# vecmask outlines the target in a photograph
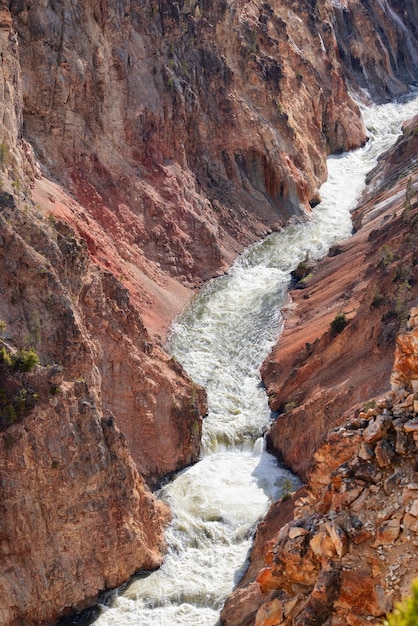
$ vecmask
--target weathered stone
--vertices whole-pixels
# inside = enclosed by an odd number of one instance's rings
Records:
[[[368,482],[374,483],[377,479],[378,471],[376,467],[373,463],[363,460],[357,456],[352,458],[348,465],[355,478]]]
[[[389,610],[389,600],[386,596],[379,582],[372,579],[366,571],[343,571],[341,574],[341,593],[335,605],[349,609],[350,613],[365,616],[371,615],[377,617],[384,615]]]
[[[310,595],[301,612],[296,615],[293,619],[294,626],[306,626],[309,624],[318,624],[325,623],[331,612],[334,601],[338,598],[340,592],[341,578],[341,569],[338,563],[329,562],[320,572],[316,583],[312,590]]]
[[[400,526],[401,518],[397,517],[397,518],[390,519],[384,522],[378,527],[376,537],[376,545],[390,545],[394,543],[399,536],[400,532]]]
[[[364,438],[367,443],[374,443],[384,438],[389,430],[392,424],[392,420],[391,416],[383,413],[376,416],[374,420],[370,422],[369,426],[365,429],[364,434]]]
[[[364,484],[362,485],[354,484],[356,483],[350,481],[344,484],[341,492],[337,492],[333,494],[332,501],[332,505],[336,510],[344,506],[348,506],[355,501],[357,501],[360,495],[364,489]],[[356,511],[354,507],[352,511]]]
[[[417,516],[410,513],[411,512],[406,512],[404,516],[402,521],[404,526],[405,531],[409,531],[414,533],[418,533],[418,521]]]
[[[348,552],[348,539],[346,534],[337,524],[333,523],[326,523],[325,525],[328,533],[334,544],[337,556],[341,558],[343,556]]]
[[[300,536],[308,535],[309,531],[304,528],[300,527],[291,527],[290,529],[289,527],[288,535],[289,539],[293,539]]]
[[[412,446],[411,445],[410,440],[408,436],[403,427],[403,423],[395,425],[396,435],[396,440],[395,449],[398,454],[404,455],[408,453]]]
[[[272,567],[267,567],[259,571],[256,580],[262,593],[264,594],[272,590],[279,588],[280,581],[279,581],[277,576],[275,576],[272,570]]]
[[[282,621],[284,616],[283,603],[278,599],[273,599],[271,602],[265,603],[261,606],[257,612],[255,622],[255,626],[278,626]]]
[[[309,543],[312,551],[319,557],[334,558],[337,554],[336,546],[334,541],[328,532],[325,529],[315,534],[311,539]]]
[[[64,377],[64,371],[62,366],[54,365],[55,366],[51,367],[48,373],[48,381],[50,384],[58,387],[62,384]]]
[[[258,609],[267,599],[265,595],[263,597],[259,585],[255,582],[253,582],[238,590],[233,598],[232,597],[223,610],[222,617],[223,621],[227,622],[229,626],[241,626],[250,618],[254,619]]]
[[[401,482],[402,478],[402,473],[399,471],[394,471],[390,476],[385,479],[383,487],[386,495],[390,495],[395,489],[397,489]]]
[[[412,433],[413,434],[417,432],[418,432],[418,419],[416,418],[411,420],[410,420],[403,425],[404,430],[408,433]]]
[[[374,535],[367,530],[363,529],[360,529],[353,538],[353,542],[355,545],[359,545],[373,539]]]
[[[390,466],[393,460],[395,455],[394,448],[392,442],[386,440],[382,440],[376,443],[375,450],[375,454],[379,467],[386,467]]]
[[[418,500],[414,500],[409,506],[408,508],[408,512],[415,517],[418,517]]]
[[[365,442],[362,442],[360,446],[358,454],[359,458],[368,461],[372,460],[374,456],[374,446]]]

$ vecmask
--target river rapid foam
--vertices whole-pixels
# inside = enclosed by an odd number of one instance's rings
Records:
[[[172,507],[174,519],[167,532],[168,554],[160,571],[136,577],[116,598],[110,607],[103,607],[102,614],[96,621],[97,626],[213,626],[218,623],[220,608],[242,573],[257,521],[266,513],[270,502],[298,485],[297,479],[278,465],[275,459],[264,451],[262,435],[272,417],[260,379],[259,367],[280,334],[283,323],[280,310],[287,302],[290,273],[307,255],[314,259],[324,256],[332,244],[350,235],[352,228],[350,215],[364,187],[366,175],[376,163],[377,156],[391,146],[399,135],[402,121],[418,113],[418,97],[407,102],[373,106],[363,111],[370,139],[362,149],[328,159],[329,178],[320,189],[322,201],[313,211],[311,220],[289,226],[247,249],[238,259],[227,274],[208,283],[173,324],[169,349],[195,381],[206,387],[210,411],[204,422],[201,461],[180,473],[157,494]]]

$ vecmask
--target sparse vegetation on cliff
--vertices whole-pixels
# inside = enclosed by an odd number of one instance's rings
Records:
[[[330,324],[331,330],[334,334],[338,334],[342,332],[346,327],[348,323],[347,317],[345,313],[343,312],[337,314]]]
[[[4,344],[0,349],[0,430],[4,430],[24,417],[28,412],[34,408],[39,398],[39,394],[18,374],[27,374],[33,370],[39,363],[39,358],[37,354],[34,350],[26,350],[22,349],[12,353]]]
[[[406,598],[401,602],[397,604],[394,610],[384,622],[384,626],[416,626],[418,623],[418,580],[415,580],[412,585],[412,592],[410,596]]]

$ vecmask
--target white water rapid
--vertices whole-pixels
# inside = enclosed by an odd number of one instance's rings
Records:
[[[209,414],[204,424],[202,461],[180,473],[157,494],[171,505],[175,518],[166,535],[170,550],[160,571],[134,579],[114,600],[110,608],[103,609],[96,626],[213,626],[219,622],[219,610],[242,572],[257,520],[267,511],[270,501],[282,495],[286,478],[296,484],[296,479],[279,467],[274,459],[263,451],[262,433],[271,417],[265,393],[260,383],[259,367],[280,333],[282,322],[280,309],[286,302],[290,273],[308,253],[312,259],[325,255],[333,242],[349,236],[351,231],[350,212],[363,189],[366,173],[375,165],[377,156],[395,141],[402,121],[418,112],[418,99],[405,103],[374,106],[364,111],[365,122],[371,139],[364,148],[328,160],[329,178],[321,189],[322,202],[314,209],[312,220],[303,224],[291,225],[245,251],[226,275],[209,283],[194,299],[184,313],[173,325],[170,349],[194,380],[206,388],[209,402]]]

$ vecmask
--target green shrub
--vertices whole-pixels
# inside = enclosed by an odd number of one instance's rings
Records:
[[[30,350],[20,349],[13,357],[13,367],[21,372],[29,372],[33,370],[39,363],[39,358],[35,350],[31,349]]]
[[[284,412],[287,412],[293,410],[296,406],[296,402],[292,400],[293,401],[289,401],[284,404]]]
[[[379,288],[377,288],[374,293],[373,298],[371,303],[371,307],[373,308],[377,308],[380,306],[384,299],[384,297],[380,291]]]
[[[418,623],[418,580],[415,580],[412,584],[412,595],[396,605],[394,610],[384,622],[385,626],[416,626]]]
[[[376,408],[377,404],[375,400],[373,399],[374,400],[369,400],[365,403],[363,407],[363,411],[369,411],[367,410],[372,409]]]
[[[281,501],[284,502],[288,500],[292,497],[293,484],[291,480],[288,478],[284,478],[281,485],[282,489],[282,494]]]
[[[338,334],[342,332],[344,330],[348,323],[348,321],[345,313],[340,313],[335,316],[335,318],[330,322],[331,329],[333,333]]]
[[[8,405],[7,405],[3,411],[3,418],[4,418],[7,425],[10,425],[16,422],[18,418],[16,410],[14,406],[10,404]]]
[[[380,253],[381,257],[379,262],[378,265],[380,267],[385,268],[393,262],[394,256],[393,252],[387,244],[384,244],[380,249]]]
[[[9,353],[4,346],[0,349],[0,364],[4,364],[7,368],[12,366],[12,361],[11,357]]]

